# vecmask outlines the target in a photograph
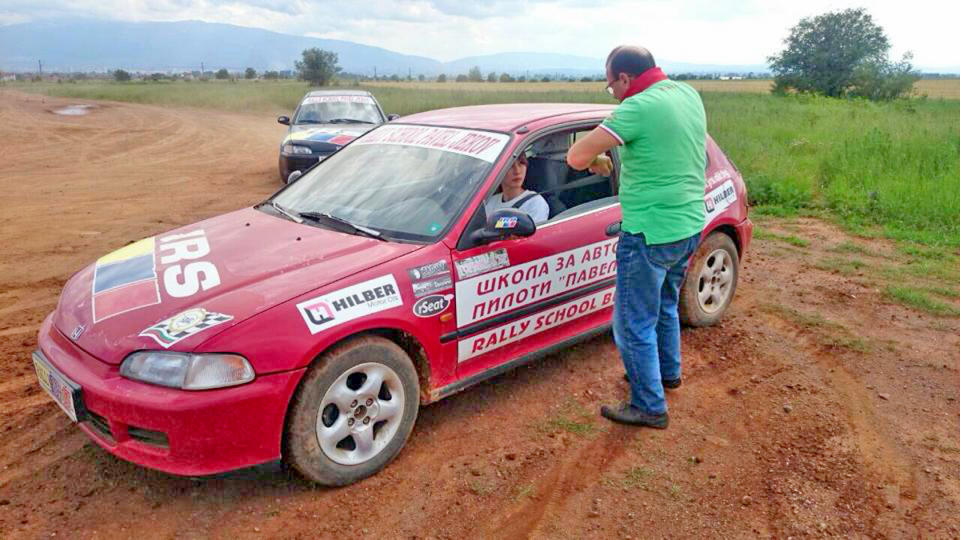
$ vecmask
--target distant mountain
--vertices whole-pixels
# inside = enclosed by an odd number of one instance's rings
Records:
[[[337,52],[342,70],[352,73],[392,75],[423,74],[429,76],[445,73],[451,76],[467,72],[476,65],[485,75],[490,72],[533,75],[548,74],[602,76],[604,59],[553,53],[514,52],[468,57],[445,63],[426,57],[402,54],[385,49],[347,41],[288,35],[261,29],[195,21],[167,22],[132,22],[80,19],[39,21],[0,27],[0,71],[36,71],[38,59],[43,62],[45,71],[101,71],[121,68],[130,71],[189,71],[201,69],[201,61],[206,70],[226,69],[237,72],[249,66],[259,71],[292,69],[304,49],[314,47]],[[763,65],[739,66],[707,65],[664,61],[660,64],[670,73],[734,73],[767,71]]]
[[[43,61],[46,71],[76,71],[124,69],[134,71],[199,70],[202,62],[207,70],[227,69],[236,72],[250,66],[258,70],[274,70],[291,69],[305,48],[316,47],[338,53],[340,67],[349,72],[371,73],[375,66],[383,73],[439,73],[440,63],[433,59],[396,53],[385,49],[344,41],[287,35],[260,29],[194,21],[170,22],[134,22],[87,20],[48,20],[0,27],[0,69],[11,71],[36,70],[38,59]]]

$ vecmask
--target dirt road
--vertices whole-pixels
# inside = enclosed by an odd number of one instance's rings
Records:
[[[627,390],[611,338],[603,336],[423,409],[408,447],[386,471],[360,484],[336,490],[316,488],[276,465],[203,479],[172,477],[117,460],[86,439],[37,385],[30,359],[41,319],[52,310],[65,279],[96,257],[130,241],[258,201],[278,187],[274,164],[282,128],[268,117],[101,102],[85,116],[59,116],[49,111],[74,102],[0,91],[0,538],[189,537],[571,538],[865,536],[875,537],[960,537],[959,319],[922,314],[884,300],[882,282],[904,262],[890,243],[847,236],[831,225],[812,220],[764,220],[744,267],[730,316],[718,327],[684,331],[685,382],[668,396],[672,421],[667,431],[641,430],[610,424],[596,414],[600,404],[621,400]],[[787,234],[810,242],[801,248],[779,240]],[[837,264],[855,257],[861,265]]]

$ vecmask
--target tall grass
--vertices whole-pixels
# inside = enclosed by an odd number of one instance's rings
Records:
[[[710,133],[744,174],[752,203],[783,211],[817,211],[858,228],[881,228],[888,236],[940,246],[960,247],[960,101],[922,99],[885,103],[800,96],[777,97],[767,94],[703,92]],[[225,110],[289,114],[308,88],[305,83],[286,81],[141,83],[14,84],[8,87],[68,97],[216,108]],[[489,103],[539,102],[574,102],[613,103],[599,83],[450,83],[379,83],[365,88],[373,92],[388,113],[408,114],[436,108]]]

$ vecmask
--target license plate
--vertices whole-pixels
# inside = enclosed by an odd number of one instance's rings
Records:
[[[71,383],[63,376],[57,372],[43,360],[34,355],[33,358],[34,367],[40,384],[44,389],[70,418],[72,421],[77,422],[77,415],[73,387],[78,386]]]

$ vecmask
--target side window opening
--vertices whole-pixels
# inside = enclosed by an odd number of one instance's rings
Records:
[[[544,197],[550,207],[550,221],[568,217],[613,203],[617,200],[615,188],[616,171],[609,177],[591,174],[589,170],[575,171],[566,164],[566,154],[572,144],[582,137],[589,133],[591,129],[574,130],[549,134],[533,142],[526,150],[528,158],[528,167],[525,185],[528,189],[536,191]]]

